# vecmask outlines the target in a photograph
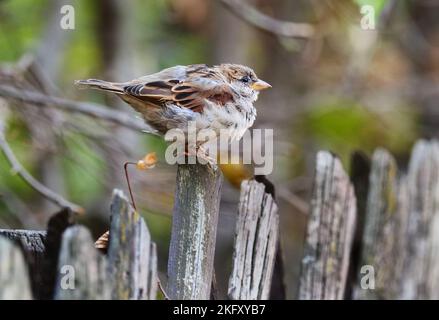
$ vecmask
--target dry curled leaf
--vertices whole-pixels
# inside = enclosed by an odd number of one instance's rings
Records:
[[[104,233],[104,234],[99,237],[95,243],[95,248],[96,248],[102,251],[106,252],[108,247],[109,237],[109,231],[108,231]]]
[[[142,159],[137,162],[136,166],[138,170],[145,170],[154,168],[154,167],[157,162],[157,157],[155,152],[150,152],[152,153],[149,153]]]

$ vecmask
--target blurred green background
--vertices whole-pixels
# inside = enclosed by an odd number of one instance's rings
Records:
[[[263,79],[272,84],[273,89],[262,93],[257,103],[258,116],[255,128],[274,128],[274,173],[269,177],[277,188],[288,295],[294,296],[306,216],[289,195],[294,194],[306,205],[311,190],[315,153],[326,148],[339,155],[348,170],[352,151],[361,150],[370,156],[376,147],[386,147],[404,164],[416,139],[436,137],[438,133],[439,114],[437,110],[439,73],[439,1],[345,0],[247,0],[242,2],[269,16],[280,20],[307,23],[314,27],[314,35],[306,38],[282,37],[258,28],[239,17],[220,1],[194,0],[91,0],[0,0],[0,83],[73,100],[95,102],[136,115],[130,108],[114,98],[100,92],[79,90],[72,85],[75,79],[98,78],[115,81],[124,81],[179,64],[232,62],[248,65]],[[79,220],[90,227],[96,237],[108,228],[111,190],[116,187],[127,191],[123,173],[123,162],[138,160],[149,152],[156,151],[160,161],[155,169],[144,172],[131,171],[136,201],[158,245],[161,270],[165,274],[176,169],[163,162],[165,145],[159,138],[81,115],[65,113],[56,108],[40,108],[0,97],[0,119],[6,126],[6,137],[20,162],[41,182],[87,210]],[[57,209],[14,174],[4,158],[0,156],[0,228],[44,229],[48,219]],[[230,267],[233,230],[241,180],[251,174],[251,167],[234,166],[225,168],[226,181],[223,190],[216,262],[220,280],[225,284]],[[73,5],[75,12],[75,30],[62,30],[60,8],[65,4]],[[375,10],[376,30],[361,29],[361,8],[370,4]],[[29,61],[36,65],[39,79],[32,78],[23,67]]]

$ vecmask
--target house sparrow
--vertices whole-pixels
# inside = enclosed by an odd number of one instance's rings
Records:
[[[252,126],[256,116],[256,110],[252,104],[257,100],[259,91],[271,87],[268,83],[257,78],[253,70],[248,67],[236,64],[223,64],[211,67],[203,64],[178,66],[165,69],[160,72],[122,83],[116,83],[93,79],[76,81],[75,84],[111,92],[116,94],[142,115],[146,123],[163,135],[170,129],[180,129],[187,134],[188,122],[194,121],[197,130],[210,129],[218,136],[220,129],[225,129],[232,139],[240,139],[248,128]],[[197,142],[197,147],[206,141]]]

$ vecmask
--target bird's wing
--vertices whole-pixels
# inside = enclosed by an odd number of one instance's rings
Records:
[[[192,65],[188,66],[178,66],[166,69],[158,73],[143,77],[132,81],[124,85],[124,93],[147,102],[154,105],[161,106],[167,102],[172,102],[181,107],[190,109],[196,112],[202,112],[207,99],[222,106],[227,102],[233,100],[233,91],[222,75],[216,70],[205,65]]]

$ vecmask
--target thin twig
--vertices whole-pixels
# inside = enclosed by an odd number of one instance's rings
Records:
[[[4,85],[0,85],[0,96],[41,107],[47,107],[52,106],[69,112],[80,113],[95,118],[100,119],[120,125],[136,131],[141,131],[151,133],[155,131],[148,127],[140,120],[125,112],[110,109],[106,106],[93,103],[88,103],[78,102],[66,99],[50,96],[34,91],[18,89],[12,86]]]
[[[215,268],[214,268],[212,273],[212,277],[211,294],[211,300],[218,300],[219,298],[218,286],[217,284]]]
[[[309,206],[307,203],[294,193],[290,191],[286,188],[279,188],[278,190],[279,197],[286,201],[294,207],[301,213],[305,214],[306,216],[309,212]]]
[[[315,31],[312,25],[305,23],[299,23],[283,21],[278,20],[263,14],[248,4],[246,4],[244,0],[220,0],[224,5],[227,8],[234,14],[242,19],[249,24],[254,26],[264,31],[272,33],[278,36],[297,38],[308,38],[312,37]]]
[[[5,156],[11,167],[14,173],[18,174],[27,184],[44,197],[48,200],[61,207],[65,207],[69,208],[74,212],[81,214],[85,211],[82,207],[69,201],[65,199],[60,195],[51,190],[45,186],[33,177],[21,164],[18,160],[7,142],[4,132],[4,128],[2,123],[0,123],[0,148]]]
[[[167,300],[171,300],[164,289],[161,283],[160,279],[158,279],[158,286],[163,295],[166,301]]]
[[[128,169],[128,165],[136,165],[136,163],[127,161],[129,162],[127,162],[124,163],[124,168],[125,176],[128,187],[131,200],[133,208],[134,208],[136,212],[137,210],[134,198],[132,191],[130,182],[129,178]]]

